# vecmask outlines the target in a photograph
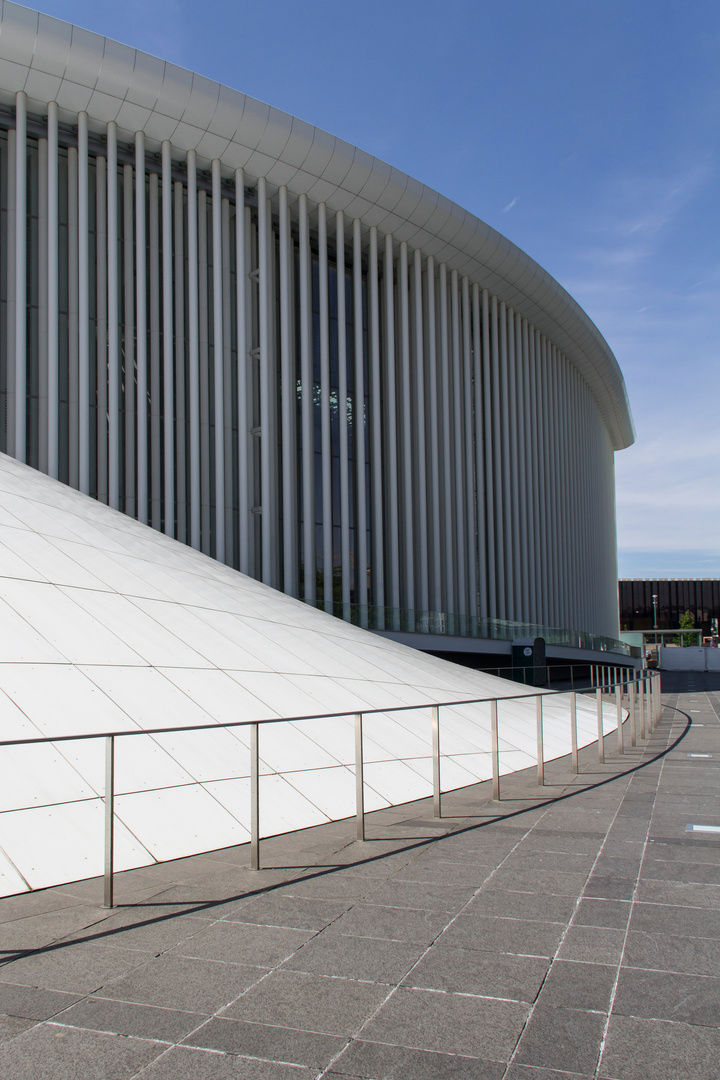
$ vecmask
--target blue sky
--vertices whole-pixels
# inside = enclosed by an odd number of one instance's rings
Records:
[[[553,274],[591,315],[617,356],[626,380],[637,431],[636,445],[616,455],[620,576],[720,576],[720,228],[719,224],[720,6],[713,0],[505,0],[501,3],[478,0],[368,0],[361,5],[334,0],[204,0],[42,0],[39,9],[179,63],[305,119],[381,157],[447,195],[504,233]]]

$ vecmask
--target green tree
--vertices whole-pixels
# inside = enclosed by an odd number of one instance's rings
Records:
[[[697,643],[697,636],[694,632],[693,634],[678,634],[674,639],[674,643],[681,647],[687,647]],[[686,610],[680,620],[680,630],[693,630],[695,623],[695,618],[689,610]]]

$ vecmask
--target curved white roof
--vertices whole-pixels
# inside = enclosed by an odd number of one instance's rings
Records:
[[[425,703],[530,693],[514,684],[434,658],[352,626],[278,592],[6,456],[0,454],[0,741],[119,731],[136,733],[116,740],[117,870],[246,842],[249,828],[248,729],[214,727],[226,723],[305,715],[310,721],[266,724],[260,731],[261,834],[271,835],[343,818],[354,813],[354,711],[417,705],[403,713],[368,715],[365,720],[365,779],[368,810],[431,795],[431,714]],[[102,872],[104,764],[104,739],[0,747],[0,895],[96,875]],[[442,776],[446,791],[491,776],[489,705],[449,706],[441,710]],[[535,702],[521,699],[500,705],[500,760],[503,773],[535,763]],[[545,757],[552,758],[570,751],[569,706],[564,695],[550,695],[545,708]],[[592,743],[597,733],[594,699],[578,699],[579,744]],[[148,729],[210,725],[210,730],[142,734]],[[607,708],[607,731],[615,725],[615,709]]]
[[[249,180],[264,176],[271,186],[285,185],[293,196],[301,194],[393,236],[478,282],[518,311],[566,353],[591,387],[615,450],[634,442],[634,430],[622,374],[611,350],[591,320],[567,292],[527,254],[482,221],[433,190],[369,154],[309,124],[204,77],[43,14],[0,0],[0,100],[10,103],[18,89],[27,93],[30,109],[44,114],[48,100],[58,101],[61,118],[75,124],[78,112],[85,110],[96,129],[113,120],[126,138],[143,129],[151,146],[170,139],[175,151],[196,150],[203,165],[218,157],[228,171],[242,166]]]

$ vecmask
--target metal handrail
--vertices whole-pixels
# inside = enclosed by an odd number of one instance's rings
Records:
[[[366,716],[431,708],[432,726],[433,797],[434,816],[442,817],[440,729],[440,709],[490,703],[492,778],[493,801],[500,801],[498,706],[500,702],[536,699],[537,786],[544,786],[543,698],[570,694],[571,742],[572,772],[578,772],[576,695],[594,689],[597,703],[598,739],[598,760],[604,763],[603,695],[614,689],[617,713],[618,753],[624,753],[622,699],[626,689],[629,698],[627,719],[631,719],[631,745],[637,745],[637,701],[639,697],[641,727],[640,736],[643,740],[660,718],[659,672],[644,669],[631,676],[628,669],[593,665],[592,680],[595,685],[582,690],[552,690],[535,688],[535,692],[399,706],[286,717],[146,729],[122,730],[7,740],[0,740],[0,746],[11,746],[105,739],[105,826],[104,907],[114,907],[114,836],[115,738],[167,734],[187,731],[224,730],[242,727],[250,727],[250,869],[260,870],[259,730],[264,724],[289,723],[354,716],[355,740],[356,835],[361,842],[365,839],[363,721]],[[625,671],[620,678],[610,679],[619,671]]]

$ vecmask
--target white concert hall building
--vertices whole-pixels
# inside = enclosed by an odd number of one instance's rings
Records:
[[[300,732],[290,724],[263,733],[264,835],[352,814],[353,714],[382,707],[419,710],[370,723],[366,777],[371,808],[431,793],[429,730],[421,706],[508,695],[508,683],[405,647],[452,654],[538,634],[570,656],[629,658],[618,637],[614,454],[635,438],[623,378],[613,353],[587,315],[551,276],[507,239],[448,199],[358,148],[208,78],[20,6],[0,0],[0,695],[3,741],[92,734],[90,742],[0,747],[12,766],[0,805],[0,894],[99,873],[103,785],[101,731],[133,731],[135,752],[120,755],[117,780],[118,866],[127,867],[247,840],[248,740],[225,729],[206,742],[177,728],[297,716],[320,717]],[[448,705],[443,786],[470,785],[489,776],[489,711]],[[532,765],[535,745],[535,702],[508,704],[499,741],[502,772]],[[569,753],[568,704],[546,705],[549,756]],[[581,746],[617,722],[577,699]],[[168,820],[182,823],[182,839],[167,835]],[[160,725],[174,735],[144,734]]]

